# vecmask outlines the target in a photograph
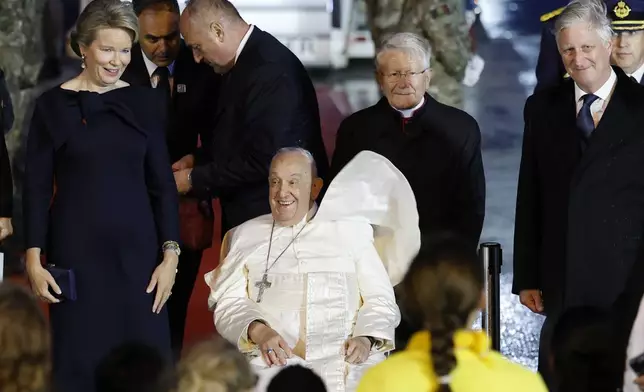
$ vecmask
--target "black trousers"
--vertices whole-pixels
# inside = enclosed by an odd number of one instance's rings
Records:
[[[182,351],[188,306],[200,266],[203,251],[199,251],[183,248],[179,258],[178,269],[171,295],[167,303],[172,347],[175,360],[179,359]]]
[[[554,313],[546,317],[540,332],[539,345],[538,370],[539,373],[542,377],[549,391],[553,392],[557,392],[556,378],[554,372],[553,374],[551,359],[552,361],[552,338],[556,324],[559,318],[558,313]]]

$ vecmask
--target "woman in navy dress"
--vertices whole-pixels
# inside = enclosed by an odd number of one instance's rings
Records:
[[[130,86],[118,79],[130,61],[130,50],[137,37],[137,20],[130,3],[117,0],[96,0],[91,2],[79,17],[74,36],[76,50],[81,57],[83,70],[77,77],[44,93],[37,101],[28,139],[24,201],[27,242],[27,270],[33,290],[42,299],[49,302],[53,344],[54,390],[64,392],[90,392],[95,390],[93,373],[98,362],[113,348],[125,342],[135,341],[149,344],[171,359],[168,319],[163,306],[171,293],[178,261],[178,198],[165,143],[165,97],[155,90]],[[60,301],[52,294],[61,292],[52,275],[41,265],[40,254],[46,250],[47,262],[75,272],[77,299]]]

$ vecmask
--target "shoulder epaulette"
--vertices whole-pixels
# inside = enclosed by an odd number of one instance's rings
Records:
[[[541,16],[540,19],[541,22],[545,22],[557,16],[562,13],[565,8],[566,7],[562,7],[560,8],[555,10],[547,13]]]

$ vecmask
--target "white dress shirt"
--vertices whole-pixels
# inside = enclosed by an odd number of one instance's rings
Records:
[[[644,75],[644,62],[635,72],[627,76],[631,77],[631,76],[640,84]]]
[[[606,105],[609,99],[617,80],[617,75],[611,68],[611,73],[608,79],[600,89],[592,93],[599,98],[594,101],[590,108],[591,113],[596,125],[602,117]],[[587,94],[575,83],[576,112],[578,115],[583,105],[583,96]]]
[[[156,88],[158,83],[158,78],[153,77],[154,73],[158,67],[157,65],[147,58],[146,54],[141,49],[143,59],[153,88]],[[169,72],[169,76],[173,76],[173,70],[175,62],[174,61],[167,67]]]
[[[236,52],[235,58],[235,62],[236,64],[237,60],[245,46],[251,34],[254,29],[254,27],[251,23],[248,30],[242,39]]]

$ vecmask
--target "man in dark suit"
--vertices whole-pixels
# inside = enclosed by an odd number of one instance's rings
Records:
[[[181,30],[186,42],[192,49],[196,61],[207,63],[224,76],[219,104],[215,112],[215,125],[208,137],[203,139],[203,148],[199,153],[182,158],[174,167],[183,169],[175,173],[178,190],[184,192],[191,189],[221,199],[223,233],[249,219],[271,212],[266,194],[271,159],[278,149],[284,147],[301,147],[310,151],[317,162],[319,176],[325,178],[328,168],[328,161],[322,139],[316,93],[308,73],[296,56],[271,35],[245,22],[229,0],[193,0],[188,3],[181,17]]]
[[[0,242],[13,233],[12,221],[13,203],[13,183],[9,157],[4,136],[12,127],[13,123],[13,113],[11,99],[5,82],[4,73],[0,68],[0,135],[2,139],[0,146]],[[3,274],[0,269],[0,276]],[[3,264],[0,264],[1,269]]]
[[[628,76],[633,78],[637,83],[644,84],[644,0],[629,0],[625,2],[621,0],[607,0],[608,15],[612,21],[612,27],[616,34],[613,40],[613,46],[612,59],[613,63],[621,68]]]
[[[400,33],[394,35],[384,42],[377,55],[377,80],[385,96],[375,105],[355,113],[344,120],[339,128],[331,167],[330,180],[362,150],[371,150],[386,157],[405,175],[416,197],[421,232],[428,238],[443,232],[452,232],[468,240],[473,250],[477,248],[482,229],[485,211],[485,180],[481,154],[481,134],[476,120],[462,110],[439,103],[424,91],[430,82],[430,62],[429,43],[423,38],[413,33]],[[403,313],[403,319],[396,332],[396,347],[403,348],[411,334],[423,327],[409,325]]]
[[[558,315],[567,308],[578,306],[610,307],[622,291],[629,275],[641,258],[637,256],[644,241],[644,175],[644,133],[641,126],[644,122],[644,88],[634,82],[619,68],[610,66],[613,35],[604,3],[600,1],[574,0],[560,15],[556,25],[557,40],[565,67],[571,78],[557,87],[536,93],[527,99],[524,112],[525,128],[516,207],[513,292],[520,295],[521,303],[533,311],[547,315],[542,331],[540,353],[540,370],[551,387],[552,381],[547,371],[548,348],[551,331]]]
[[[210,127],[211,121],[210,113],[216,105],[219,82],[219,77],[208,67],[194,62],[191,51],[181,39],[179,29],[180,10],[176,0],[133,0],[133,5],[139,21],[140,40],[132,49],[131,61],[121,79],[133,85],[149,86],[153,88],[165,89],[168,97],[168,118],[167,143],[171,160],[170,164],[193,151],[197,147],[199,134]],[[172,342],[176,357],[180,355],[182,346],[187,309],[201,261],[203,249],[211,246],[211,239],[200,244],[183,244],[173,292],[168,304]],[[184,224],[190,217],[186,216],[184,207],[193,203],[196,214],[201,214],[205,224],[214,225],[211,203],[191,197],[182,197],[180,218]],[[186,226],[182,224],[182,240]]]
[[[559,85],[568,77],[560,56],[555,37],[553,31],[557,18],[564,8],[562,7],[542,15],[540,19],[542,26],[540,44],[540,48],[535,72],[537,81],[534,92],[537,92],[550,87]]]

